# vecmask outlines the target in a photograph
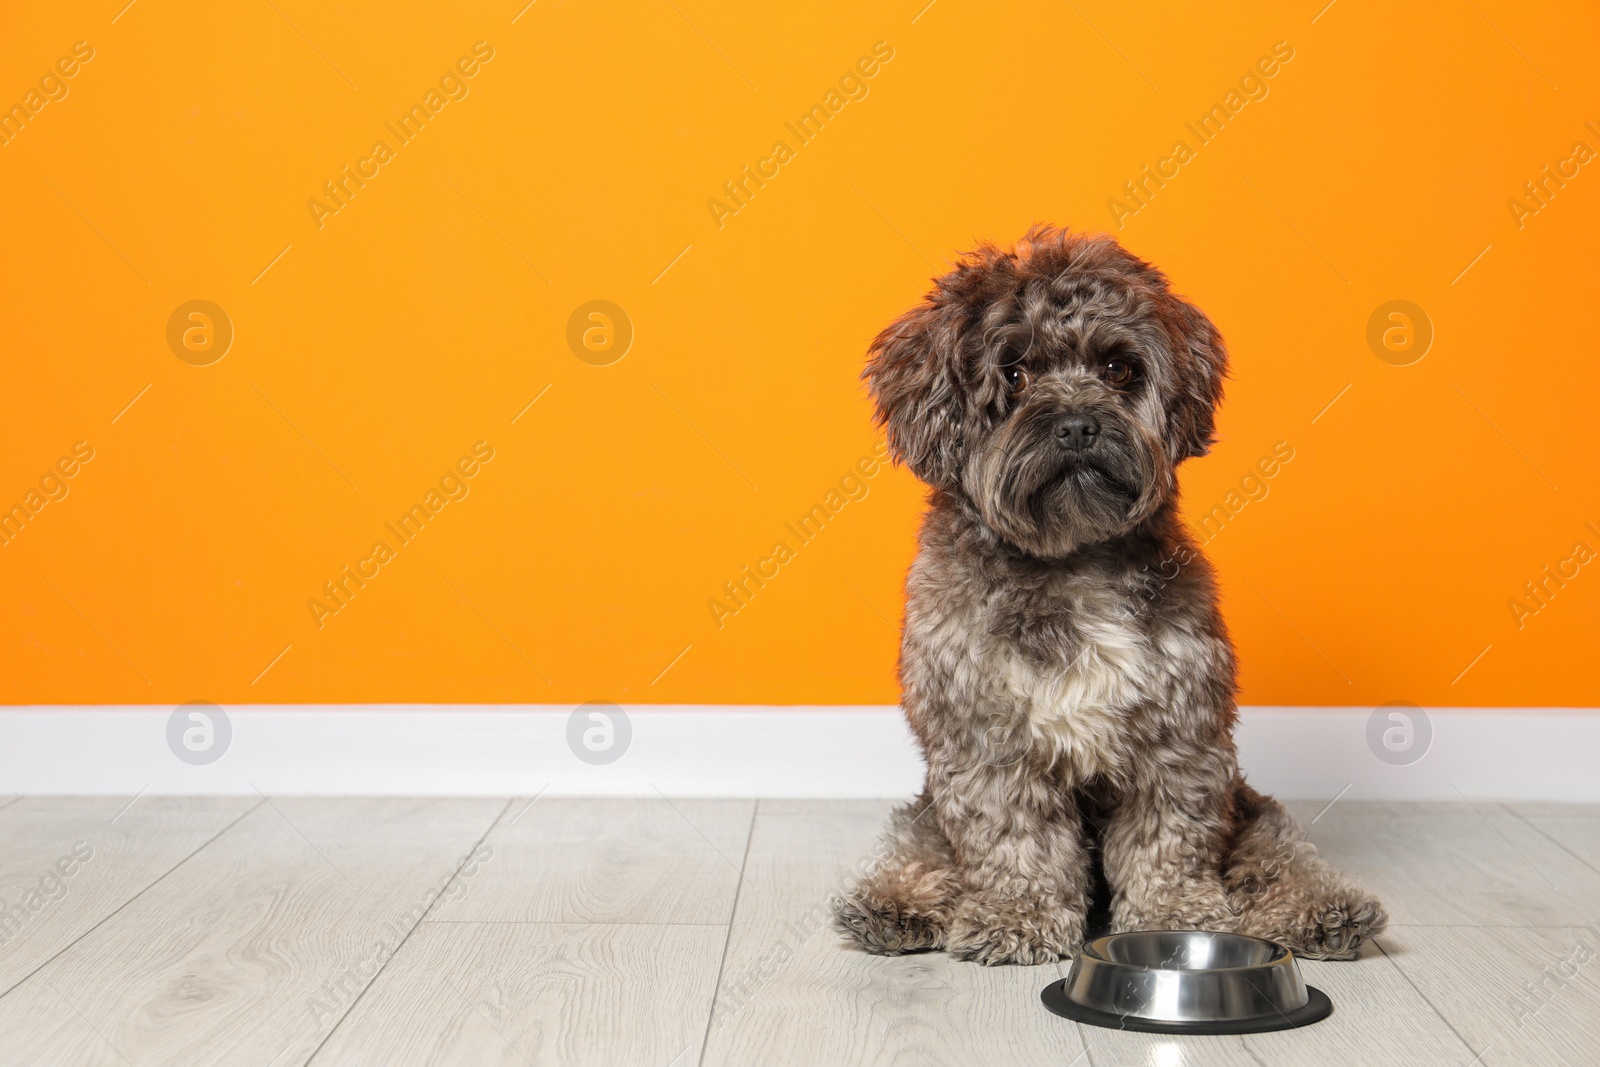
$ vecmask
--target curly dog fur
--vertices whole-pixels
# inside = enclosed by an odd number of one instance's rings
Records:
[[[882,955],[937,949],[984,964],[1048,962],[1075,952],[1083,940],[1096,853],[1109,886],[1113,929],[1190,928],[1233,930],[1268,938],[1311,958],[1348,959],[1387,922],[1379,902],[1328,867],[1279,803],[1252,790],[1240,775],[1234,743],[1236,667],[1210,567],[1177,515],[1177,465],[1209,450],[1226,367],[1225,347],[1208,317],[1172,291],[1163,274],[1110,240],[1040,227],[1009,251],[986,245],[968,256],[916,306],[876,338],[865,374],[893,454],[932,489],[908,586],[900,666],[904,711],[928,761],[925,792],[893,815],[874,863],[835,903],[835,925],[865,949]]]

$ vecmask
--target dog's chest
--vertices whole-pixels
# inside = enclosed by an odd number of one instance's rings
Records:
[[[909,713],[959,747],[999,748],[1000,766],[1025,758],[1049,763],[1080,780],[1123,777],[1136,767],[1142,751],[1171,729],[1186,730],[1216,711],[1216,700],[1225,699],[1231,663],[1225,634],[1215,626],[1201,597],[1147,597],[1136,562],[1106,554],[1062,563],[1047,570],[1029,560],[1011,564],[935,542],[919,555],[908,582],[907,622],[902,661]]]
[[[1152,661],[1153,637],[1148,624],[1124,598],[1104,591],[1090,598],[1077,597],[1052,615],[1008,632],[1003,626],[987,653],[989,667],[1028,724],[1036,743],[1046,746],[1085,777],[1113,772],[1124,760],[1130,716],[1155,696],[1156,679]]]

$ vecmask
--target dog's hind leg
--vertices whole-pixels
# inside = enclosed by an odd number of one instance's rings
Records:
[[[931,799],[925,794],[894,812],[865,873],[849,882],[834,902],[834,926],[870,953],[889,955],[943,948],[959,892],[955,856],[931,809]]]
[[[1222,872],[1232,906],[1239,914],[1237,930],[1284,945],[1300,955],[1315,959],[1355,959],[1364,941],[1384,930],[1388,917],[1379,901],[1328,865],[1282,805],[1273,798],[1257,793],[1240,778],[1234,784],[1235,837]]]

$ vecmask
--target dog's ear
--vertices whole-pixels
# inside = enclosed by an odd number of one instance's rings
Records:
[[[1227,354],[1220,333],[1204,313],[1184,299],[1169,292],[1166,296],[1168,311],[1164,318],[1175,349],[1175,363],[1178,368],[1177,393],[1168,416],[1169,445],[1174,461],[1206,455],[1215,439],[1215,411],[1222,398],[1224,380],[1227,373]]]
[[[891,455],[931,487],[950,490],[959,485],[967,392],[962,376],[961,344],[964,321],[963,303],[941,287],[881,332],[871,345],[864,375],[876,407],[876,421],[886,428]]]

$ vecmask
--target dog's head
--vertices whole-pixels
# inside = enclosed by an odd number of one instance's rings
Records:
[[[985,245],[963,259],[923,301],[875,338],[865,373],[893,454],[930,486],[969,500],[996,534],[1031,555],[1057,557],[1133,530],[1176,493],[1176,465],[1209,449],[1227,361],[1220,335],[1204,314],[1171,291],[1164,275],[1105,236],[1083,236],[1036,226],[1012,252]]]

